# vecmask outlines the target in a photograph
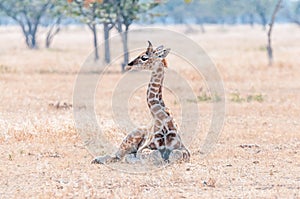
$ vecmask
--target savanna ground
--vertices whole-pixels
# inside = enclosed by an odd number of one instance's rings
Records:
[[[27,50],[18,28],[0,28],[0,142],[0,198],[61,198],[81,198],[85,197],[104,198],[159,198],[163,197],[186,198],[222,197],[227,198],[300,198],[300,56],[300,28],[292,25],[276,25],[274,31],[274,48],[275,64],[271,68],[267,64],[265,47],[266,35],[260,27],[236,26],[226,27],[209,26],[206,33],[191,32],[186,35],[203,47],[218,69],[223,81],[226,94],[226,115],[224,125],[214,151],[206,156],[201,156],[199,150],[210,124],[212,102],[205,97],[205,83],[182,62],[171,56],[169,58],[170,68],[175,66],[190,83],[199,99],[200,123],[196,136],[189,147],[192,153],[192,157],[189,163],[176,164],[156,171],[142,174],[130,174],[102,165],[89,164],[93,157],[76,131],[72,108],[64,107],[63,103],[72,104],[73,89],[78,71],[92,50],[90,32],[82,28],[66,28],[56,37],[51,49]],[[95,94],[97,115],[108,139],[116,146],[130,129],[121,129],[114,125],[112,115],[107,108],[113,91],[114,83],[122,77],[119,64],[111,65],[113,72],[104,74],[105,84],[101,84]],[[143,123],[149,119],[145,101],[145,86],[136,93],[136,102],[129,107],[132,120]],[[171,92],[165,92],[166,102],[177,118],[180,108]],[[185,33],[186,27],[167,27]],[[174,91],[178,95],[184,95],[184,90]],[[51,104],[57,105],[59,101],[61,106],[57,108]],[[85,75],[96,76],[96,72]]]

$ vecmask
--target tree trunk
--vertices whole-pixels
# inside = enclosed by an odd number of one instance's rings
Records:
[[[28,48],[33,49],[37,48],[36,37],[36,29],[32,29],[29,25],[29,27],[24,27],[26,26],[22,23],[19,23],[22,29],[22,31],[25,37],[25,41]]]
[[[299,26],[300,26],[300,20],[295,19],[293,22]]]
[[[267,50],[269,62],[269,66],[272,66],[273,62],[273,55],[272,42],[272,38],[271,40],[273,26],[275,21],[276,15],[278,12],[280,8],[282,0],[278,0],[278,1],[274,10],[272,14],[271,21],[269,25],[269,29],[267,34],[268,38]]]
[[[260,14],[259,12],[259,15],[261,19],[261,22],[262,28],[265,32],[266,28],[267,20],[265,14],[261,12]]]
[[[23,32],[23,33],[25,37],[25,41],[28,48],[30,48],[29,34],[27,32]]]
[[[36,33],[31,31],[32,32],[28,32],[24,33],[25,37],[26,44],[28,48],[32,49],[36,49],[37,47],[36,37]]]
[[[31,36],[31,47],[32,49],[36,49],[37,48],[36,37],[36,32],[33,32]]]
[[[268,38],[267,51],[269,63],[269,66],[272,66],[273,62],[273,53],[271,37],[271,32],[272,28],[270,27],[267,36],[268,34]]]
[[[202,23],[200,23],[200,28],[202,33],[205,33],[206,31],[204,27],[204,24]]]
[[[105,61],[106,63],[110,63],[110,53],[109,38],[109,34],[111,27],[110,28],[108,23],[104,23],[103,25],[104,29],[104,36],[105,52]]]
[[[126,65],[128,64],[129,60],[128,45],[128,32],[129,26],[126,26],[125,29],[125,33],[124,31],[122,35],[121,33],[122,37],[123,49],[124,56],[124,60],[121,67],[122,67],[122,73],[124,70]]]
[[[289,9],[286,10],[286,15],[289,20],[293,23],[294,23],[299,26],[300,26],[300,19],[297,18],[297,16],[293,16],[293,15]],[[299,12],[300,10],[300,1],[299,3]]]
[[[204,27],[204,23],[202,19],[200,18],[196,18],[196,22],[199,26],[200,25],[201,32],[204,33],[206,32]]]
[[[97,31],[96,26],[95,24],[91,24],[90,26],[89,24],[89,27],[91,30],[93,34],[93,38],[94,50],[95,60],[96,62],[99,58],[98,46]]]
[[[53,40],[54,36],[60,32],[60,27],[61,17],[59,17],[54,24],[52,24],[47,34],[46,39],[46,48],[49,48]]]
[[[249,23],[252,28],[253,28],[254,24],[254,17],[252,13],[250,13],[249,16]]]

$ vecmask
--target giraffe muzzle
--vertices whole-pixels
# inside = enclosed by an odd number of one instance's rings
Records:
[[[132,69],[132,66],[127,65],[125,68],[125,71],[128,71]]]
[[[161,156],[166,162],[169,158],[169,156],[171,152],[171,150],[164,148],[165,149],[161,149],[159,150],[161,154]]]

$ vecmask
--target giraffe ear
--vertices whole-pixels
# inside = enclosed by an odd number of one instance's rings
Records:
[[[162,45],[158,47],[154,50],[155,52],[162,51],[164,47],[163,45]]]
[[[147,49],[146,54],[149,56],[151,56],[153,52],[153,47],[151,42],[149,40],[148,43],[149,44]]]
[[[171,49],[170,48],[166,48],[168,49],[165,49],[159,52],[158,57],[160,58],[164,58],[162,59],[166,58],[166,57],[169,53]]]

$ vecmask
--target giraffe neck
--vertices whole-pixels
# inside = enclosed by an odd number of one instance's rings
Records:
[[[164,76],[164,65],[161,63],[160,63],[156,70],[153,70],[151,76],[150,83],[148,84],[147,95],[147,103],[151,113],[153,117],[154,117],[159,110],[163,110],[164,111],[165,106],[164,102],[162,98],[162,88]]]

